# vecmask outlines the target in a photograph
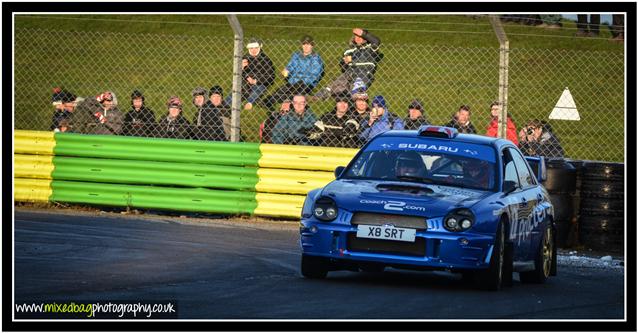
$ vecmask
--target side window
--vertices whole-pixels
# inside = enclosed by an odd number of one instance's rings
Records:
[[[528,166],[521,154],[514,149],[508,148],[516,167],[519,177],[519,181],[522,187],[524,188],[529,186],[536,185],[534,178],[530,171]]]
[[[508,150],[503,151],[503,165],[504,175],[503,182],[507,181],[514,182],[519,188],[520,186],[518,174],[515,167],[515,164]]]

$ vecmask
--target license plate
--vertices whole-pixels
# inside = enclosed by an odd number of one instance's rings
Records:
[[[366,225],[358,225],[357,233],[357,237],[362,238],[368,238],[400,241],[411,242],[415,242],[416,229],[401,228],[390,226]]]

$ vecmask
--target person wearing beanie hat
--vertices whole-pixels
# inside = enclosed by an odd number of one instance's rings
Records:
[[[194,139],[201,140],[226,141],[230,140],[231,122],[230,124],[231,110],[224,102],[223,97],[223,90],[220,86],[216,85],[209,90],[209,99],[197,113],[193,121],[194,126],[192,135]]]
[[[192,98],[192,103],[195,107],[196,109],[196,113],[200,111],[204,105],[206,101],[206,97],[208,94],[208,90],[202,87],[197,87],[191,92]]]
[[[246,46],[248,50],[248,54],[243,57],[242,64],[242,77],[243,81],[241,94],[242,98],[242,102],[246,101],[243,108],[246,110],[251,110],[256,102],[260,99],[262,95],[273,83],[275,79],[275,71],[274,66],[271,60],[262,49],[264,44],[259,40],[255,38],[251,38]],[[225,99],[225,104],[232,105],[232,93]]]
[[[145,137],[152,136],[156,119],[155,114],[145,103],[145,98],[142,92],[138,90],[134,90],[131,94],[131,108],[124,117],[122,134],[128,136],[143,136]]]
[[[157,123],[155,133],[157,137],[165,138],[186,139],[190,139],[190,122],[182,115],[183,104],[180,98],[176,96],[171,96],[167,102],[168,113]]]
[[[394,114],[389,112],[387,103],[385,99],[381,94],[373,98],[372,105],[372,109],[367,120],[363,122],[360,137],[363,142],[367,142],[378,134],[391,130],[399,130],[404,129],[404,124],[401,118]]]
[[[292,55],[288,63],[281,72],[282,75],[286,80],[285,84],[276,89],[274,93],[264,98],[263,103],[269,110],[273,111],[276,104],[282,102],[284,99],[297,94],[309,95],[322,79],[324,71],[324,63],[320,55],[313,50],[314,46],[314,41],[311,36],[306,35],[301,38],[301,50],[295,51]]]
[[[50,130],[59,130],[61,120],[65,120],[70,123],[73,113],[75,106],[75,102],[76,96],[70,92],[62,89],[58,87],[53,89],[52,103],[55,107],[54,113],[52,119]]]
[[[453,116],[451,121],[443,126],[449,127],[456,128],[459,133],[473,134],[477,133],[476,129],[472,123],[470,119],[471,115],[470,107],[467,105],[461,105],[459,109]]]
[[[309,133],[308,138],[314,145],[336,147],[343,147],[354,148],[358,147],[359,141],[357,137],[360,125],[358,121],[352,118],[352,113],[349,109],[349,104],[351,100],[349,95],[345,93],[335,96],[335,108],[330,112],[323,114],[315,124],[314,128]]]
[[[415,99],[408,105],[408,114],[404,121],[404,125],[405,123],[404,129],[409,130],[415,130],[419,128],[424,125],[430,125],[427,119],[424,115],[424,111],[422,103],[419,99]]]
[[[326,87],[318,91],[312,99],[323,100],[331,96],[342,92],[352,88],[354,82],[359,78],[369,89],[374,81],[374,76],[376,72],[378,63],[382,60],[383,55],[379,50],[381,40],[366,30],[359,28],[354,28],[350,47],[343,54],[340,64],[342,74],[340,75]]]

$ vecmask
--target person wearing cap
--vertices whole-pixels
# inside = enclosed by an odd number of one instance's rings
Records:
[[[208,91],[209,99],[197,113],[193,121],[195,126],[193,130],[193,138],[198,140],[227,141],[230,139],[230,109],[223,101],[223,90],[220,86],[215,85]]]
[[[279,144],[311,145],[307,138],[307,134],[313,127],[317,119],[315,115],[307,104],[305,95],[298,94],[294,96],[292,101],[294,112],[289,112],[282,116],[273,129],[272,134],[272,143]]]
[[[130,136],[141,136],[146,137],[151,136],[154,131],[154,127],[156,120],[155,114],[152,109],[146,106],[144,94],[138,90],[134,90],[131,94],[131,108],[127,113],[124,118],[123,135]]]
[[[117,135],[122,133],[124,114],[117,108],[118,102],[117,98],[114,92],[110,91],[106,91],[96,96],[86,99],[77,105],[73,121],[74,131],[79,133],[88,134]]]
[[[264,98],[264,104],[269,110],[274,111],[274,107],[277,103],[281,103],[285,99],[296,94],[301,94],[308,95],[318,85],[323,76],[324,70],[324,63],[320,55],[313,50],[314,46],[314,41],[311,36],[306,35],[301,38],[301,50],[295,51],[292,55],[288,63],[281,73],[286,80],[284,85],[276,89],[274,93]]]
[[[279,110],[270,112],[266,120],[260,124],[260,143],[272,143],[272,131],[279,120],[286,114],[291,110],[292,102],[292,98],[286,98],[281,104]]]
[[[243,81],[242,86],[242,100],[247,101],[243,108],[250,111],[266,90],[272,85],[275,79],[275,70],[271,60],[262,49],[263,45],[261,41],[255,38],[251,38],[246,46],[248,50],[248,54],[242,59],[242,65],[243,69],[242,74]],[[232,101],[232,94],[225,99],[226,104],[231,105]]]
[[[491,119],[487,129],[486,135],[492,137],[498,137],[498,124],[500,116],[501,107],[500,103],[495,101],[490,105]],[[506,139],[511,141],[518,146],[519,142],[517,135],[517,129],[512,117],[508,112],[507,116]]]
[[[459,109],[453,116],[451,121],[444,125],[444,126],[448,127],[452,127],[457,129],[459,133],[473,134],[477,133],[476,129],[470,120],[471,116],[471,111],[469,105],[461,105]]]
[[[55,110],[52,119],[52,123],[49,129],[55,131],[60,131],[60,122],[64,120],[70,125],[72,121],[73,113],[75,108],[76,102],[77,97],[72,93],[57,87],[53,91],[52,100],[52,104],[55,108]]]
[[[368,119],[371,110],[368,104],[368,95],[364,86],[362,87],[358,87],[353,90],[351,94],[354,106],[353,107],[352,117],[360,124],[361,124]]]
[[[409,130],[415,130],[419,128],[424,125],[430,125],[430,124],[424,115],[424,111],[422,103],[419,99],[415,99],[408,105],[408,114],[404,121],[404,129]]]
[[[183,104],[180,98],[176,96],[172,96],[168,99],[167,104],[168,111],[165,116],[161,118],[156,127],[156,136],[163,138],[188,139],[190,138],[190,122],[182,115]]]
[[[330,96],[334,96],[350,89],[357,78],[361,79],[368,88],[372,85],[377,68],[378,63],[382,60],[383,55],[379,50],[381,40],[376,36],[366,30],[359,28],[353,28],[353,37],[350,44],[350,48],[344,52],[340,61],[340,66],[342,73],[326,87],[317,92],[313,99],[324,100]]]
[[[387,104],[384,97],[382,95],[374,96],[372,103],[372,109],[368,118],[362,124],[362,130],[360,137],[364,143],[379,134],[391,130],[400,130],[404,129],[404,124],[401,118],[396,115],[389,112]]]
[[[308,139],[316,145],[323,146],[357,148],[358,146],[358,140],[356,139],[360,125],[355,119],[351,118],[352,113],[350,110],[351,97],[345,94],[342,94],[335,97],[335,108],[330,112],[323,114],[317,122],[315,122],[313,130],[309,134]]]

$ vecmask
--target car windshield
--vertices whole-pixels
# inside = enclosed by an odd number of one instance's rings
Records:
[[[431,145],[403,145],[404,149],[374,149],[379,147],[374,147],[363,152],[345,172],[342,178],[353,179],[361,179],[414,182],[421,183],[463,187],[481,190],[495,190],[495,163],[487,159],[483,159],[467,154],[444,151],[431,151]],[[395,144],[390,148],[401,147]],[[474,150],[465,149],[469,151],[474,152]]]

